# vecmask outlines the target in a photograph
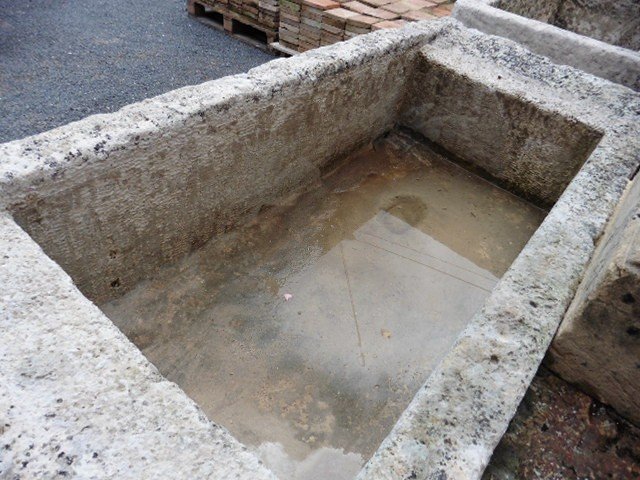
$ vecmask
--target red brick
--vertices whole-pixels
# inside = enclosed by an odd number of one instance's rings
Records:
[[[397,0],[362,0],[362,3],[364,3],[373,7],[379,7],[392,3]]]
[[[380,19],[364,15],[358,15],[347,19],[347,26],[363,27],[365,28],[369,27],[374,24],[380,22]]]
[[[440,7],[432,8],[427,11],[437,17],[443,17],[450,16],[451,12],[452,11],[441,6]]]
[[[368,15],[370,11],[374,10],[374,8],[358,1],[350,1],[342,4],[343,8],[356,12],[360,14]]]
[[[359,13],[343,8],[338,8],[329,10],[325,13],[326,17],[334,18],[337,20],[341,20],[344,22],[349,18],[356,16]]]
[[[300,18],[302,18],[298,15],[292,15],[288,13],[280,12],[280,20],[286,20],[286,23],[292,23],[290,24],[298,23],[300,22]]]
[[[402,14],[412,10],[416,10],[413,5],[403,0],[401,0],[396,2],[386,5],[382,8],[397,14]]]
[[[324,40],[328,40],[332,42],[330,43],[334,43],[344,40],[344,35],[342,31],[342,33],[338,35],[332,34],[328,32],[323,31],[321,35],[321,41]]]
[[[309,26],[309,27],[318,29],[321,27],[321,23],[322,22],[311,19],[303,17],[301,20],[301,24],[304,25]]]
[[[303,0],[302,2],[303,4],[322,11],[340,7],[339,3],[332,0]]]
[[[402,18],[406,20],[412,21],[431,20],[438,18],[434,15],[430,13],[426,10],[420,10],[418,11],[410,11],[402,14]]]
[[[398,19],[399,15],[395,13],[389,11],[382,8],[377,8],[372,11],[367,14],[367,15],[384,20],[389,20],[387,21]]]
[[[427,0],[402,0],[405,2],[416,7],[411,10],[420,10],[422,9],[436,7],[436,4],[431,1]]]
[[[372,25],[372,31],[380,30],[385,29],[390,29],[399,28],[403,27],[406,23],[405,21],[399,20],[396,20],[392,21],[383,21]]]

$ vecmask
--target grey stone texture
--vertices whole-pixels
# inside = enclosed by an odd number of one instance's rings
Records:
[[[478,478],[504,432],[532,378],[574,294],[594,249],[615,206],[640,160],[637,155],[640,127],[637,116],[640,96],[623,87],[606,82],[568,67],[559,66],[511,42],[452,27],[420,51],[424,58],[455,70],[458,74],[484,88],[534,104],[544,111],[557,113],[601,132],[603,136],[581,169],[562,194],[540,227],[445,358],[430,376],[381,446],[357,479],[440,478]],[[476,131],[476,124],[461,121],[459,126],[468,125],[471,138]],[[424,112],[429,112],[434,101],[424,100]],[[419,90],[414,93],[415,104],[420,104]],[[467,95],[468,103],[478,97]],[[480,149],[492,146],[479,144]]]
[[[392,33],[357,39],[335,48],[275,61],[245,74],[178,90],[125,108],[113,114],[99,115],[32,137],[0,146],[0,204],[12,213],[46,249],[48,254],[3,211],[0,226],[0,426],[0,477],[30,479],[60,476],[81,478],[266,479],[275,477],[222,427],[213,424],[177,386],[161,377],[135,346],[73,284],[98,298],[119,276],[122,287],[173,257],[189,251],[231,219],[239,221],[275,196],[318,177],[320,164],[371,140],[393,125],[405,69],[410,64],[411,50],[435,34],[436,28]],[[74,279],[69,277],[47,254],[59,260]],[[389,67],[400,76],[387,76]],[[369,81],[369,89],[355,90]]]
[[[336,61],[330,53],[315,53],[298,58],[276,60],[243,74],[185,88],[124,108],[115,114],[94,116],[56,129],[47,134],[3,145],[3,157],[17,159],[0,165],[0,174],[5,180],[5,191],[11,191],[11,212],[20,225],[29,225],[29,233],[73,278],[81,290],[98,303],[122,293],[163,264],[176,259],[203,244],[214,235],[232,228],[267,204],[318,177],[320,166],[369,142],[393,127],[412,57],[406,52],[425,38],[425,34],[413,32],[397,37],[384,37],[375,48],[369,40],[343,45],[341,58]]]
[[[539,2],[529,2],[517,0],[458,0],[452,15],[468,27],[514,40],[528,48],[533,52],[547,57],[559,64],[567,65],[640,91],[640,54],[637,43],[640,33],[640,4],[634,0],[627,0],[620,2],[604,2],[610,7],[596,6],[602,2],[589,0],[580,2],[551,0]]]
[[[212,424],[194,403],[174,384],[163,378],[157,371],[101,311],[79,292],[68,275],[43,253],[41,249],[5,212],[0,217],[0,350],[0,446],[0,477],[4,479],[100,478],[236,478],[242,472],[246,478],[265,480],[276,478],[222,427]]]
[[[401,122],[456,155],[470,168],[480,171],[512,191],[540,206],[549,207],[553,205],[580,168],[600,138],[601,133],[585,124],[566,117],[561,112],[541,108],[537,103],[529,102],[508,88],[496,88],[500,83],[509,83],[497,81],[495,87],[461,74],[457,63],[449,62],[429,49],[423,49],[409,86],[411,92],[403,109]],[[465,57],[459,57],[460,64]]]
[[[640,49],[640,4],[635,0],[547,0],[532,2],[524,0],[499,0],[497,6],[509,12],[556,26],[610,44],[636,51]]]
[[[636,178],[629,187],[616,213],[602,239],[587,272],[549,350],[547,364],[565,379],[576,384],[599,400],[613,406],[620,414],[640,426],[640,181]]]
[[[0,383],[0,445],[11,445],[0,468],[18,478],[48,478],[62,469],[79,478],[274,478],[222,428],[211,423],[177,386],[163,379],[112,323],[74,287],[71,278],[93,300],[115,295],[165,263],[196,248],[209,237],[255,215],[263,203],[314,180],[320,168],[399,124],[442,144],[463,161],[542,202],[557,203],[475,317],[425,383],[383,444],[359,475],[358,479],[445,478],[478,478],[507,427],[571,301],[604,229],[640,160],[640,95],[629,89],[545,59],[507,40],[464,28],[455,19],[413,24],[400,30],[378,32],[262,66],[244,74],[174,91],[127,107],[114,114],[95,116],[27,139],[0,145],[0,204],[5,210],[0,227],[0,302],[1,308]],[[449,81],[464,89],[467,103],[451,102],[457,90],[444,88]],[[504,112],[474,120],[486,106]],[[519,186],[514,171],[526,179]],[[503,161],[491,162],[491,152]]]

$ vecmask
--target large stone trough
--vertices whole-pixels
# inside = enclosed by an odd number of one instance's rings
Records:
[[[106,115],[97,115],[36,136],[0,145],[0,378],[0,476],[8,478],[229,478],[262,479],[275,478],[256,456],[200,410],[177,385],[166,380],[95,305],[125,293],[158,269],[252,218],[267,204],[316,179],[323,167],[401,125],[451,153],[462,164],[540,206],[550,208],[549,214],[423,386],[359,475],[358,479],[477,478],[481,475],[546,352],[580,284],[608,222],[640,163],[640,94],[567,66],[559,66],[507,40],[467,29],[451,19],[363,36],[287,59],[279,59],[243,74],[177,90]]]

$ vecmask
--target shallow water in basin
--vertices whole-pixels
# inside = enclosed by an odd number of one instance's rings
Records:
[[[212,241],[186,259],[168,267],[121,298],[104,305],[103,309],[169,380],[176,382],[201,406],[210,419],[228,428],[240,441],[255,448],[282,479],[351,478],[382,441],[423,382],[483,302],[544,217],[545,212],[467,172],[403,133],[394,133],[340,163],[305,192],[263,210],[256,220],[242,229]]]

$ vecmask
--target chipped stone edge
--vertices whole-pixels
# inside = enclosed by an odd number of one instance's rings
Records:
[[[457,0],[452,15],[468,27],[477,29],[489,34],[496,35],[511,39],[524,45],[534,52],[548,57],[557,63],[569,65],[605,79],[621,84],[636,90],[640,90],[640,53],[613,45],[542,22],[524,17],[499,8],[500,0]]]

